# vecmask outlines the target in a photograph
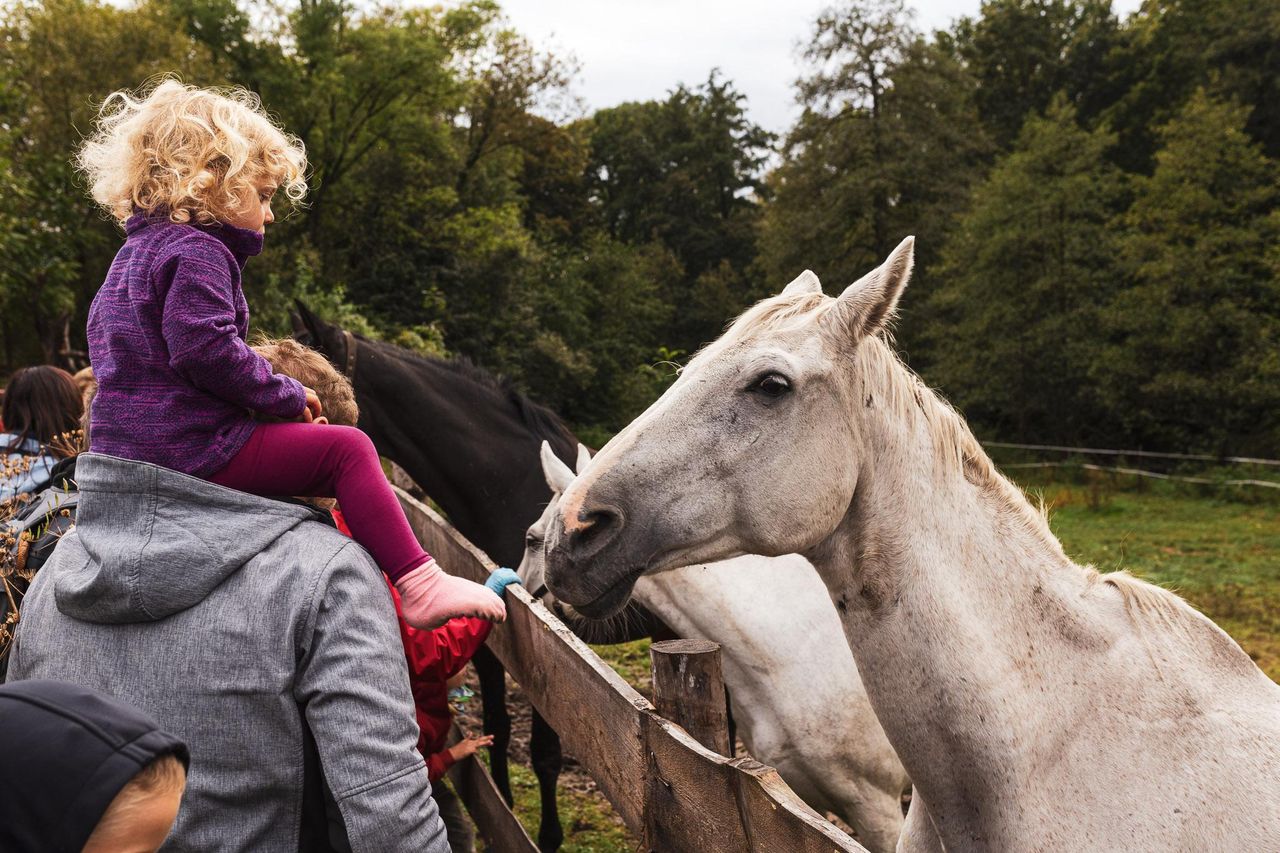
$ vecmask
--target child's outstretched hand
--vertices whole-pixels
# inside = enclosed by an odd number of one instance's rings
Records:
[[[483,585],[502,598],[506,587],[512,584],[522,584],[522,580],[516,572],[509,568],[500,568],[493,571]]]
[[[304,390],[306,399],[306,406],[302,415],[304,423],[311,423],[322,414],[322,405],[316,392],[313,390],[304,386]]]
[[[447,749],[456,762],[474,754],[481,747],[491,746],[493,742],[493,735],[472,736],[468,735],[460,742]]]

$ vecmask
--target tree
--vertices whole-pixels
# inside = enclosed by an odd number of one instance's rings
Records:
[[[692,90],[680,85],[665,101],[626,104],[597,112],[586,124],[591,149],[587,184],[609,236],[637,246],[656,241],[665,246],[682,266],[685,273],[664,296],[679,307],[665,344],[687,353],[718,334],[726,319],[749,303],[752,289],[745,273],[755,258],[755,235],[762,171],[773,137],[746,117],[743,95],[714,71],[703,85]]]
[[[1093,440],[1104,427],[1089,375],[1102,307],[1121,280],[1110,222],[1123,200],[1123,178],[1104,156],[1115,137],[1078,126],[1074,107],[1059,97],[1044,116],[1027,120],[1012,152],[999,161],[985,181],[974,191],[971,209],[963,215],[936,271],[940,282],[931,299],[932,323],[927,332],[933,360],[924,376],[954,400],[970,419],[999,435],[1026,440],[1069,442]]]
[[[955,48],[977,81],[976,100],[979,113],[995,144],[1006,151],[1015,141],[1026,117],[1042,113],[1056,94],[1063,93],[1075,106],[1082,121],[1087,122],[1113,99],[1110,57],[1118,42],[1119,25],[1111,9],[1111,0],[985,0],[979,18],[962,18],[955,27]]]
[[[146,5],[128,11],[81,0],[48,0],[42,3],[21,3],[6,7],[0,31],[0,79],[5,80],[3,154],[15,201],[20,200],[19,214],[8,222],[7,244],[20,252],[0,273],[7,356],[23,361],[35,358],[72,367],[82,364],[83,328],[89,300],[100,284],[119,241],[119,231],[89,200],[70,163],[83,133],[88,132],[100,101],[113,89],[131,87],[156,74],[176,71],[198,81],[203,63],[187,37],[176,31],[162,10]]]
[[[621,429],[654,399],[674,375],[674,370],[656,367],[676,307],[663,297],[683,270],[662,244],[629,245],[597,231],[576,247],[553,245],[542,248],[528,269],[526,280],[515,295],[518,325],[495,346],[504,370],[575,423],[604,425],[610,432]]]
[[[865,195],[865,247],[876,256],[890,241],[888,221],[892,194],[886,162],[891,148],[884,107],[886,93],[892,84],[890,69],[901,65],[912,42],[917,38],[901,0],[863,0],[842,8],[833,7],[820,14],[814,34],[804,53],[814,72],[798,84],[800,99],[815,131],[827,130],[822,125],[844,125],[838,146],[844,147],[854,135],[865,137],[861,145],[849,146],[856,159],[870,168],[845,170],[845,180],[855,176]]]
[[[1108,68],[1117,96],[1102,115],[1120,136],[1119,162],[1127,169],[1149,173],[1158,143],[1156,131],[1175,116],[1197,88],[1203,87],[1220,99],[1232,100],[1251,108],[1244,128],[1270,158],[1280,158],[1280,16],[1271,0],[1148,0],[1127,22]]]
[[[1119,254],[1132,284],[1109,303],[1105,326],[1111,343],[1100,350],[1091,378],[1106,396],[1109,413],[1133,439],[1147,446],[1247,455],[1280,453],[1280,233],[1280,170],[1247,135],[1248,108],[1212,98],[1201,88],[1158,134],[1161,144],[1152,176],[1137,178],[1135,203],[1119,221],[1123,231]]]
[[[878,261],[907,233],[918,236],[918,274],[902,332],[916,344],[923,297],[931,287],[929,271],[958,212],[967,205],[969,188],[984,173],[991,148],[976,114],[973,78],[956,57],[952,43],[943,34],[930,42],[912,31],[900,4],[857,4],[824,15],[807,55],[820,62],[799,85],[804,113],[788,139],[783,162],[769,178],[772,193],[760,231],[761,277],[778,284],[809,267],[837,286],[851,282]]]

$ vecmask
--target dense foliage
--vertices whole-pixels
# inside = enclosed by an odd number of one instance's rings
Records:
[[[733,314],[810,266],[834,293],[882,257],[906,233],[918,235],[918,272],[903,307],[898,340],[909,361],[963,409],[984,435],[1059,443],[1083,442],[1280,455],[1280,10],[1268,0],[1152,0],[1121,22],[1105,0],[991,0],[946,32],[919,33],[901,0],[855,0],[834,5],[813,22],[797,92],[803,113],[780,141],[749,120],[743,95],[713,69],[700,85],[674,85],[666,98],[583,113],[572,94],[574,66],[513,32],[491,0],[439,7],[359,6],[343,0],[145,0],[127,8],[84,0],[28,0],[4,6],[0,44],[0,367],[82,358],[85,311],[119,241],[119,230],[91,206],[68,161],[105,94],[166,72],[198,84],[248,85],[307,146],[314,172],[307,204],[276,224],[245,278],[258,327],[283,333],[293,297],[355,328],[426,351],[460,353],[506,375],[585,429],[617,430],[663,389],[676,363],[717,333]]]

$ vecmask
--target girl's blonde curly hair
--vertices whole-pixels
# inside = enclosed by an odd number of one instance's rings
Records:
[[[258,202],[258,187],[273,182],[292,202],[300,202],[306,191],[306,156],[302,141],[278,128],[266,114],[257,95],[242,88],[220,90],[190,86],[169,77],[139,92],[120,90],[108,96],[99,113],[94,133],[85,141],[76,158],[76,166],[88,176],[92,197],[122,223],[136,210],[149,213],[165,210],[172,222],[209,225],[231,218]]]

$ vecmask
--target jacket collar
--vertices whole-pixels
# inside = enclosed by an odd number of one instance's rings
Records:
[[[187,224],[218,238],[237,258],[242,266],[247,257],[260,254],[264,245],[264,237],[262,233],[224,223],[216,223],[208,226],[192,222]],[[125,223],[126,234],[131,236],[142,229],[153,225],[170,223],[167,211],[158,209],[150,212],[136,211]]]

